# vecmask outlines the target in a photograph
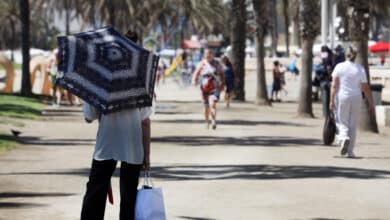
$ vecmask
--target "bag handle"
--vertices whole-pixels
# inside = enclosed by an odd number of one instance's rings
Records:
[[[146,189],[150,189],[155,187],[154,186],[150,173],[150,171],[144,171],[144,175],[143,180],[144,178],[143,182],[143,186],[142,187]]]

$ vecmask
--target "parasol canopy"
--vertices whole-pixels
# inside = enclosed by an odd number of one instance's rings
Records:
[[[390,48],[390,44],[387,42],[382,41],[378,41],[378,42],[370,46],[369,47],[369,51],[375,53],[385,52],[389,52]]]
[[[66,36],[62,36],[58,37],[59,54],[58,75],[57,74],[56,84],[69,91],[100,110],[104,114],[130,108],[137,108],[151,106],[154,92],[154,85],[159,57],[148,51],[130,40],[109,26],[92,31]]]

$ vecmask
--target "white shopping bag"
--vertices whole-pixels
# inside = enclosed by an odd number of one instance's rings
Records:
[[[144,183],[141,189],[138,190],[135,209],[135,220],[166,220],[164,202],[162,190],[161,188],[154,188],[151,179],[149,172],[145,172]]]

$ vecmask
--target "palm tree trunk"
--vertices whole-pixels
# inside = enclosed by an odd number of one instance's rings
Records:
[[[368,104],[367,99],[364,99],[364,105],[362,105],[362,107],[360,117],[360,128],[361,130],[370,131],[377,133],[379,132],[375,114],[371,115],[368,110]],[[368,45],[367,41],[355,41],[351,43],[357,48],[358,52],[355,62],[360,64],[365,68],[367,79],[370,85],[370,77],[368,65]]]
[[[299,7],[299,14],[300,34],[302,41],[302,73],[300,81],[300,88],[298,102],[298,116],[307,117],[314,117],[312,107],[312,74],[313,54],[312,50],[314,41],[318,35],[320,31],[320,27],[319,23],[320,17],[318,11],[320,10],[320,6],[319,1],[309,0],[301,0]]]
[[[301,48],[301,40],[299,30],[299,3],[296,1],[294,1],[293,5],[294,9],[293,11],[294,13],[292,17],[293,17],[292,21],[293,25],[293,44],[299,48]]]
[[[277,13],[276,4],[276,0],[270,0],[270,9],[269,9],[271,14],[270,19],[271,41],[272,57],[277,55],[277,43],[278,39],[277,20]]]
[[[96,4],[95,0],[91,0],[89,1],[90,7],[91,7],[89,17],[91,18],[89,18],[92,24],[92,25],[95,29],[97,28],[96,15]]]
[[[16,38],[15,23],[13,19],[11,17],[10,21],[11,27],[10,26],[11,30],[11,35],[12,37],[10,46],[11,52],[11,61],[14,62],[14,58],[15,42]]]
[[[289,8],[288,0],[283,0],[283,12],[284,16],[285,30],[284,28],[285,34],[285,38],[286,50],[286,54],[288,57],[290,53],[289,48],[289,42],[290,38],[289,33],[289,19],[288,6]]]
[[[365,69],[368,81],[370,77],[368,65],[368,54],[367,45],[370,21],[370,17],[369,2],[365,0],[349,0],[348,3],[348,33],[351,40],[353,44],[358,50],[357,56],[355,62],[362,65]],[[378,133],[378,128],[376,120],[375,114],[371,116],[368,112],[368,103],[365,98],[362,111],[360,117],[360,130],[370,131]],[[370,81],[367,82],[370,84]]]
[[[312,61],[313,55],[312,50],[314,39],[302,39],[302,65],[301,69],[302,75],[300,81],[300,86],[298,110],[298,116],[309,117],[314,117],[312,107],[312,69],[313,59]]]
[[[259,105],[269,105],[271,104],[268,97],[266,80],[266,76],[264,60],[265,53],[264,44],[264,39],[266,32],[266,28],[268,23],[267,20],[268,14],[266,13],[268,6],[268,1],[262,0],[253,0],[253,5],[255,17],[256,28],[255,37],[256,42],[257,64],[257,82],[256,99],[255,103]]]
[[[19,0],[20,14],[21,25],[22,35],[22,56],[23,60],[22,67],[22,77],[21,94],[25,96],[28,96],[32,94],[31,90],[30,77],[29,66],[30,56],[29,52],[30,46],[29,30],[30,22],[29,0]]]
[[[70,34],[70,8],[69,10],[70,5],[69,0],[64,0],[65,17],[65,23],[66,31],[65,29],[66,35],[68,35]]]
[[[109,13],[110,11],[109,17],[110,25],[114,27],[116,26],[116,22],[115,9],[115,3],[112,3],[110,0],[109,7]]]
[[[246,7],[245,0],[232,0],[232,13],[231,34],[232,56],[232,60],[233,68],[238,79],[238,84],[235,90],[234,100],[245,101],[245,51],[246,29]]]
[[[257,72],[257,84],[256,95],[256,99],[255,103],[258,105],[270,105],[271,103],[269,100],[267,90],[266,80],[266,76],[264,60],[265,53],[264,44],[264,35],[259,33],[256,33],[256,38],[255,36],[256,43],[257,63],[256,74]]]

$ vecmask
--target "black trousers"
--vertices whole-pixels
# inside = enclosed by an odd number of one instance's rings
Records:
[[[104,215],[108,191],[111,177],[116,167],[117,161],[113,160],[107,160],[101,161],[93,160],[86,192],[83,202],[81,214],[81,220],[104,220]],[[139,175],[140,175],[141,165],[128,164],[122,161],[120,171],[120,220],[130,220],[134,219],[134,215],[135,205]]]

